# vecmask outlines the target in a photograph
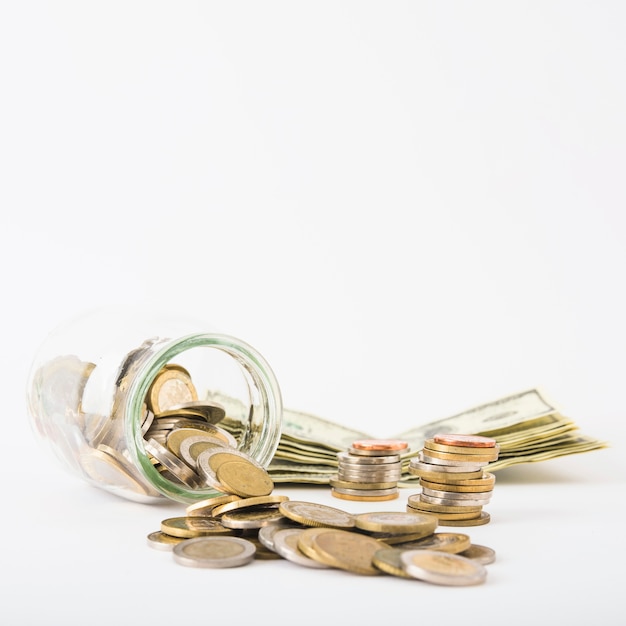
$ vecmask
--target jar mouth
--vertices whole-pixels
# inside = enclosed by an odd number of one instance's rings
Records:
[[[185,503],[190,503],[223,494],[210,487],[191,488],[182,483],[174,482],[159,472],[146,448],[146,441],[142,428],[142,419],[145,412],[145,401],[152,383],[166,364],[185,362],[186,357],[206,377],[204,370],[210,370],[217,380],[209,380],[207,389],[211,389],[210,396],[231,409],[234,417],[230,418],[237,432],[237,446],[264,466],[268,466],[276,451],[279,442],[282,417],[282,401],[280,389],[274,373],[262,355],[249,344],[233,336],[213,333],[195,333],[165,343],[162,348],[150,354],[129,389],[125,405],[126,416],[125,433],[130,454],[146,479],[158,492],[171,499]],[[216,389],[214,384],[223,383],[224,389]]]

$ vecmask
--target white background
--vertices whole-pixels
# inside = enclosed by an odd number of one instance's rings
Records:
[[[2,622],[9,624],[189,623],[219,620],[303,624],[342,620],[369,625],[393,618],[423,623],[516,624],[543,619],[572,624],[620,624],[624,549],[624,395],[626,227],[624,174],[626,162],[626,11],[620,2],[338,2],[4,2],[0,7],[0,253],[2,290],[5,499]],[[229,571],[191,570],[146,547],[144,537],[179,506],[150,507],[122,501],[85,485],[45,461],[29,430],[24,397],[27,370],[38,346],[57,324],[87,308],[114,303],[130,308],[139,300],[178,306],[253,344],[272,363],[286,404],[382,437],[538,385],[588,434],[611,443],[610,449],[501,472],[491,508],[492,523],[467,533],[499,551],[486,585],[455,589],[396,579],[304,570],[286,562],[264,562]],[[293,490],[293,495],[336,504],[325,490]]]

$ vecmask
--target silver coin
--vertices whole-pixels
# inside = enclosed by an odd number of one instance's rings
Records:
[[[432,550],[424,550],[416,549],[401,552],[400,558],[404,571],[414,578],[435,584],[446,585],[471,585],[485,582],[487,571],[483,565],[474,560],[455,554]]]
[[[445,460],[429,456],[423,451],[419,453],[419,459],[424,462],[439,466],[452,466],[468,468],[474,469],[478,469],[488,465],[491,461],[476,461],[454,460]],[[468,471],[472,471],[469,469],[465,470]]]
[[[191,567],[218,568],[226,568],[242,566],[251,562],[254,558],[256,547],[253,543],[243,538],[230,536],[220,537],[211,536],[188,539],[174,546],[173,551],[174,558],[179,564]]]
[[[482,472],[482,467],[472,468],[468,468],[463,465],[459,466],[453,465],[444,465],[424,462],[414,458],[409,462],[409,469],[432,473],[434,472],[439,473],[450,473],[450,474],[471,472],[473,471],[478,472]]]
[[[190,467],[196,467],[197,463],[197,454],[192,454],[192,448],[194,444],[205,443],[212,446],[226,448],[226,445],[224,441],[208,434],[206,435],[192,435],[182,440],[180,444],[179,454],[181,459],[187,463]],[[200,447],[196,447],[196,450],[201,449]]]
[[[216,403],[209,404],[204,401],[196,400],[182,403],[169,407],[167,411],[163,412],[158,415],[166,415],[170,416],[178,414],[186,415],[187,413],[196,414],[203,417],[203,419],[209,423],[214,424],[222,420],[225,416],[226,412],[224,408]]]
[[[442,498],[429,496],[423,493],[419,495],[421,501],[432,504],[438,504],[448,506],[482,506],[488,503],[490,500],[477,500]]]
[[[348,452],[352,455],[363,457],[369,457],[398,456],[398,450],[378,450],[360,449],[352,447],[348,447]],[[410,451],[408,447],[407,449],[401,450],[401,454],[406,454]]]
[[[257,535],[260,543],[267,548],[274,551],[274,534],[279,530],[286,528],[301,528],[301,526],[291,520],[283,517],[283,519],[276,522],[260,528]]]
[[[304,532],[305,528],[283,528],[276,531],[273,535],[273,550],[285,559],[300,565],[307,567],[323,569],[328,569],[329,566],[310,558],[300,551],[297,545],[299,536]]]
[[[338,493],[346,495],[361,496],[367,496],[371,497],[392,495],[398,492],[397,486],[389,488],[383,489],[369,489],[349,488],[345,488],[334,486],[334,491]]]

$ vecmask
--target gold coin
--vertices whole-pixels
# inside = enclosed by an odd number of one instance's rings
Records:
[[[397,487],[397,481],[389,482],[364,482],[340,480],[336,478],[332,478],[328,481],[331,487],[342,489],[358,489],[366,491],[373,490],[391,489]]]
[[[218,517],[227,512],[245,508],[266,505],[279,504],[288,500],[288,497],[284,495],[273,495],[244,498],[217,506],[212,511],[212,517]]]
[[[399,497],[399,493],[381,496],[368,496],[365,494],[361,496],[359,495],[352,495],[346,494],[339,492],[334,489],[331,489],[331,495],[337,498],[345,500],[354,501],[387,501],[396,499]]]
[[[438,452],[433,450],[425,449],[424,454],[425,457],[447,461],[453,461],[457,462],[461,461],[469,464],[473,463],[490,462],[497,460],[498,456],[497,451],[490,453],[475,454],[469,453],[459,454],[461,453],[448,453]]]
[[[223,525],[228,528],[239,529],[257,529],[280,521],[285,518],[276,507],[265,506],[257,508],[248,508],[227,512],[220,516],[220,520]]]
[[[474,485],[466,485],[446,484],[431,482],[420,478],[420,484],[423,488],[437,490],[443,492],[466,493],[484,493],[493,491],[493,483],[487,482],[477,481],[478,484]]]
[[[308,527],[298,534],[297,548],[308,557],[325,565],[327,565],[324,561],[320,560],[315,550],[314,542],[314,538],[321,533],[334,530],[333,528],[325,527]]]
[[[373,565],[373,557],[378,550],[387,546],[381,541],[359,533],[341,529],[332,529],[327,532],[316,534],[311,540],[318,559],[330,566],[363,575],[380,575],[382,571]]]
[[[290,519],[306,526],[320,526],[346,529],[355,527],[355,519],[354,515],[340,509],[321,504],[302,501],[295,501],[289,500],[280,503],[279,509],[284,516]]]
[[[402,544],[396,544],[399,549],[428,549],[451,553],[459,553],[469,548],[471,544],[469,535],[460,533],[437,532],[427,537]]]
[[[274,483],[266,470],[262,468],[243,460],[225,462],[218,466],[216,473],[217,479],[223,487],[223,491],[235,494],[245,498],[252,497],[269,495],[272,491],[274,487]]]
[[[240,497],[234,494],[224,494],[224,495],[207,498],[189,505],[186,508],[186,515],[190,517],[212,517],[212,511],[215,507],[241,499]]]
[[[162,532],[163,531],[156,531],[151,533],[147,537],[147,542],[149,546],[155,549],[163,551],[171,551],[174,545],[185,540],[185,538],[172,536]]]
[[[422,533],[423,536],[432,534],[436,529],[438,522],[437,517],[430,513],[425,513],[393,511],[391,512],[372,512],[359,514],[355,516],[355,523],[356,527],[362,530],[373,532],[396,533],[396,534],[407,533]]]
[[[166,519],[161,522],[161,532],[175,537],[188,538],[217,535],[234,535],[234,530],[225,527],[216,519],[200,517],[176,517]]]
[[[482,509],[477,511],[451,513],[437,512],[430,512],[431,514],[436,515],[439,521],[444,520],[462,520],[475,519],[481,516]],[[413,512],[413,511],[420,512],[429,512],[423,510],[418,507],[412,507],[407,504],[407,510]],[[465,508],[470,508],[468,507],[462,507]]]
[[[440,525],[452,527],[453,526],[457,527],[462,526],[476,526],[488,524],[490,520],[490,515],[486,511],[482,511],[480,517],[478,518],[466,520],[440,520]]]

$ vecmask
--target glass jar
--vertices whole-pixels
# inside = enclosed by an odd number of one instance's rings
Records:
[[[27,385],[27,402],[33,430],[71,472],[99,487],[126,498],[141,502],[156,502],[166,497],[179,502],[188,503],[219,495],[218,491],[177,471],[178,456],[172,460],[166,442],[173,429],[189,428],[203,436],[237,448],[265,467],[269,464],[277,448],[281,432],[282,402],[278,382],[268,363],[256,349],[238,338],[207,328],[205,323],[178,315],[143,310],[131,312],[103,308],[79,316],[63,324],[47,337],[34,358]]]

